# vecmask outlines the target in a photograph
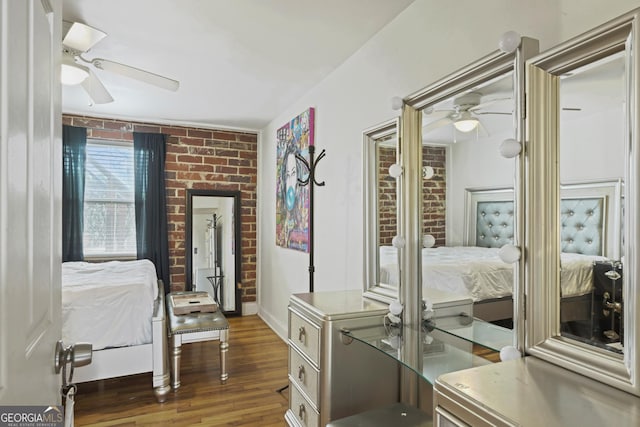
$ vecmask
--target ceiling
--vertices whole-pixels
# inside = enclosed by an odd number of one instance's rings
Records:
[[[91,68],[115,100],[110,104],[93,104],[81,86],[62,86],[62,111],[66,113],[135,120],[253,130],[261,129],[317,84],[355,52],[369,39],[409,5],[413,0],[116,0],[63,0],[63,20],[83,23],[105,32],[107,36],[83,55],[86,59],[101,58],[125,64],[177,80],[181,86],[174,92],[103,70]]]

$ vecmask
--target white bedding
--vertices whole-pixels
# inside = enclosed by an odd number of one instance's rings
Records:
[[[423,284],[424,288],[433,288],[471,297],[475,302],[488,299],[505,297],[512,295],[513,275],[513,266],[500,261],[497,248],[464,247],[423,248],[422,254]],[[603,257],[564,253],[561,256],[561,280],[563,297],[583,295],[591,291],[593,286],[592,273],[592,261],[606,259]],[[380,248],[380,282],[392,285],[398,285],[397,251],[394,247],[384,246]]]
[[[151,319],[153,314],[154,302],[158,295],[157,279],[154,264],[148,260],[112,261],[103,263],[67,262],[62,264],[62,338],[64,343],[91,342],[94,350],[110,347],[117,347],[150,343],[152,339]]]

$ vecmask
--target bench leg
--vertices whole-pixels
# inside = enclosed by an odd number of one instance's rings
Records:
[[[221,375],[221,383],[225,384],[228,378],[226,358],[229,346],[228,339],[228,330],[221,330],[219,339],[220,341],[220,361],[221,367],[220,365]]]
[[[160,403],[162,403],[166,401],[168,394],[171,389],[167,380],[167,384],[159,387],[154,388],[154,394],[156,398],[156,400]]]
[[[180,370],[181,348],[181,337],[175,333],[171,338],[172,355],[171,359],[172,381],[172,386],[174,390],[178,389],[181,385],[180,380]]]

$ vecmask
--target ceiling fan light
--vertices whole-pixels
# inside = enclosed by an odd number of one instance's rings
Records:
[[[461,132],[469,132],[473,130],[478,126],[479,120],[471,115],[469,112],[463,112],[460,117],[454,121],[454,125],[457,130]]]
[[[61,67],[61,83],[65,85],[76,85],[82,83],[89,75],[89,69],[86,67],[81,65],[74,62],[73,59],[64,55]]]

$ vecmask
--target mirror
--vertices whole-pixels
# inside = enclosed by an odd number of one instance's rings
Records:
[[[626,167],[625,142],[625,52],[619,52],[561,74],[559,82],[560,116],[559,124],[560,236],[560,335],[619,354],[623,354],[622,290],[623,262],[621,255],[621,223],[622,189]]]
[[[514,316],[519,317],[520,268],[518,262],[506,263],[499,256],[500,249],[507,244],[515,248],[522,240],[521,218],[516,214],[522,197],[520,175],[522,167],[520,157],[504,158],[500,153],[504,140],[518,141],[522,139],[523,61],[537,52],[538,41],[522,37],[519,49],[512,53],[497,51],[406,98],[402,118],[402,151],[403,181],[401,193],[401,233],[407,237],[407,244],[401,255],[401,280],[407,284],[401,292],[405,301],[428,299],[440,290],[473,299],[473,316],[509,327],[521,328],[521,323],[513,324]],[[421,313],[419,306],[415,311]]]
[[[474,301],[474,317],[512,327],[513,311],[513,292],[518,289],[514,266],[501,260],[497,252],[506,244],[516,245],[515,231],[516,220],[514,183],[520,181],[517,175],[516,160],[500,155],[500,146],[505,139],[515,139],[517,135],[516,100],[513,71],[506,71],[496,77],[467,86],[460,92],[422,108],[422,148],[423,170],[431,168],[429,176],[422,174],[423,224],[422,273],[423,295],[431,288],[469,297]]]
[[[186,237],[185,248],[185,258],[186,290],[207,291],[226,314],[241,314],[241,295],[238,283],[241,279],[241,248],[240,233],[241,227],[240,206],[240,191],[195,190],[187,190],[185,233]]]
[[[637,114],[637,39],[638,11],[634,11],[559,46],[529,61],[527,65],[529,163],[527,213],[527,230],[529,254],[526,280],[528,297],[527,352],[639,396],[636,326],[639,319],[635,312],[639,294],[636,288],[638,227],[636,209],[638,198],[638,141],[635,118]]]
[[[398,298],[397,273],[398,256],[386,248],[392,248],[392,239],[397,233],[397,212],[398,180],[389,174],[389,167],[398,161],[398,140],[397,131],[399,127],[399,119],[394,119],[368,129],[363,132],[364,186],[365,227],[364,231],[365,241],[364,247],[365,273],[365,284],[364,295],[373,299],[388,303]]]

